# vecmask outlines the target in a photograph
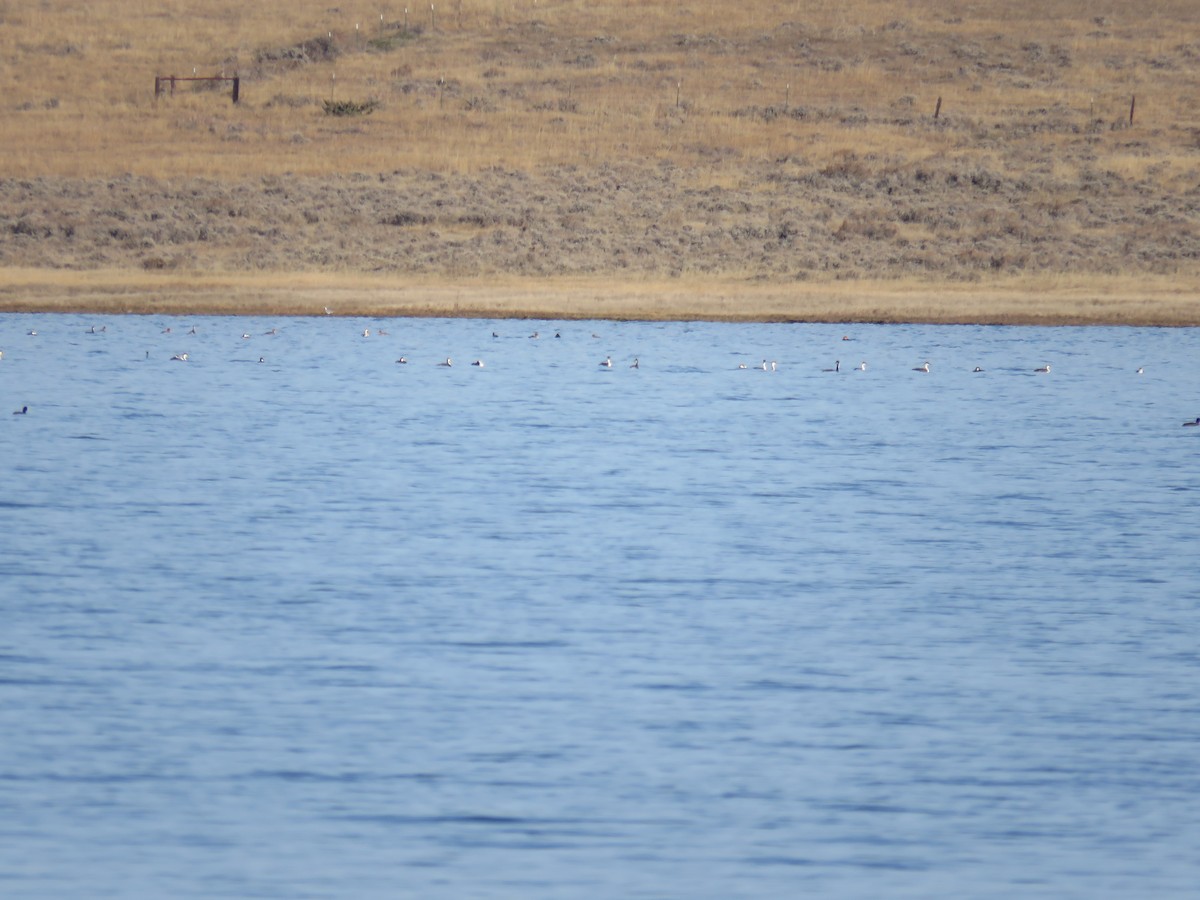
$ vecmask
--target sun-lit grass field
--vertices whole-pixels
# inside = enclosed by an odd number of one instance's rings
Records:
[[[451,173],[557,164],[596,165],[635,158],[724,167],[734,179],[739,163],[796,155],[829,166],[849,153],[901,165],[950,154],[1067,169],[1087,163],[1166,182],[1195,178],[1200,158],[1200,5],[1190,0],[1001,2],[850,0],[846,3],[469,0],[414,4],[273,0],[250,4],[214,0],[6,2],[0,3],[0,50],[5,84],[4,175],[104,176],[125,172],[159,177],[374,171],[413,167]],[[174,96],[154,97],[155,76],[240,75],[241,103],[229,103],[229,84],[177,83]],[[323,112],[325,100],[378,103],[370,115],[335,117]],[[1134,99],[1136,130],[1124,129]]]
[[[586,0],[447,0],[430,4],[109,0],[0,0],[0,116],[0,267],[332,271],[470,278],[493,274],[667,277],[720,276],[745,282],[856,278],[977,280],[982,277],[1137,275],[1200,282],[1200,5],[1193,0],[1147,2],[851,0],[845,3]],[[102,197],[106,182],[131,178],[143,205],[125,203],[121,227],[90,228],[113,209]],[[240,103],[231,102],[231,82],[178,81],[155,96],[156,77],[238,76]],[[170,218],[205,221],[200,237],[152,226]],[[603,185],[619,183],[642,207],[607,203]],[[287,205],[256,202],[281,189],[272,178],[301,188]],[[347,197],[346,178],[378,179],[375,194]],[[273,233],[249,259],[239,255],[261,232]],[[593,192],[585,201],[570,192],[572,173]],[[640,231],[621,244],[621,228],[636,220]]]

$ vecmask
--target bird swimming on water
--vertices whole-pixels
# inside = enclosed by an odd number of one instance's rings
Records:
[[[175,355],[171,357],[171,361],[189,361],[188,353],[184,353]]]
[[[1044,366],[1036,369],[1035,368],[1035,373],[1048,374],[1051,370],[1051,366],[1048,364]]]
[[[18,410],[13,411],[13,415],[23,415],[27,414],[28,407],[27,405]]]
[[[1200,426],[1200,417],[1197,417],[1194,421],[1184,422],[1182,427],[1196,427]]]
[[[928,373],[930,372],[930,364],[927,360],[922,366],[914,367],[913,371]]]
[[[612,368],[612,364],[611,357],[606,357],[606,359],[598,364],[602,367],[608,368]]]
[[[823,369],[824,372],[840,372],[840,359],[835,362],[835,367]]]

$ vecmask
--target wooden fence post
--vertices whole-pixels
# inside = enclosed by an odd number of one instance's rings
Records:
[[[177,81],[192,82],[231,82],[231,98],[234,104],[240,103],[240,74],[229,77],[223,75],[217,76],[205,76],[179,77],[174,75],[166,76],[155,76],[154,96],[156,101],[169,90],[170,94],[174,97]]]

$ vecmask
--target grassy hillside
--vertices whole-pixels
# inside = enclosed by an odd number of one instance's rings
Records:
[[[0,0],[0,75],[9,87],[0,103],[0,266],[230,272],[268,270],[393,273],[457,279],[483,276],[720,277],[741,281],[866,278],[968,281],[1007,276],[1150,274],[1194,283],[1200,273],[1200,5],[1193,0],[997,2],[853,0],[844,4],[454,0],[431,4],[168,0],[157,3]],[[239,75],[241,103],[231,104],[227,83],[178,82],[173,94],[154,96],[155,75]]]
[[[5,83],[4,174],[105,176],[126,172],[157,177],[385,171],[404,166],[450,173],[559,164],[592,165],[646,158],[721,170],[731,180],[744,162],[796,157],[818,167],[866,157],[868,169],[949,157],[1070,175],[1087,166],[1164,184],[1195,183],[1200,137],[1200,6],[1190,0],[957,2],[853,0],[843,4],[523,0],[460,0],[402,5],[269,0],[254,5],[218,0],[4,2],[0,4],[0,53]],[[178,84],[175,96],[154,101],[154,75],[193,75],[241,74],[243,100],[235,108],[223,87]],[[378,103],[372,115],[327,117],[325,100]],[[1126,128],[1132,97],[1138,97],[1134,129]]]

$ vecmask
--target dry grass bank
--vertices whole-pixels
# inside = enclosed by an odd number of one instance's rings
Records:
[[[1200,289],[1200,6],[1190,0],[998,2],[871,0],[819,5],[758,0],[740,5],[619,0],[451,0],[405,14],[405,4],[164,0],[154,3],[0,0],[0,75],[9,86],[0,105],[0,284],[19,268],[186,272],[201,276],[271,271],[379,275],[441,283],[573,276],[603,282],[716,279],[745,291],[797,292],[800,284],[879,281],[942,285],[949,296],[965,281],[982,297],[992,284],[1135,278]],[[154,75],[240,74],[242,101],[232,105],[223,86],[181,82],[174,95],[154,99]],[[327,115],[327,101],[361,104],[366,115]]]
[[[110,271],[75,273],[11,269],[0,287],[0,310],[149,314],[296,315],[387,316],[439,316],[496,318],[757,321],[976,323],[1022,325],[1102,324],[1183,326],[1200,325],[1192,295],[1170,279],[1058,278],[1050,280],[1000,279],[987,286],[882,281],[784,286],[728,280],[645,280],[614,283],[608,279],[578,278],[420,279],[402,282],[375,276],[338,274],[231,274],[221,276]]]
[[[621,282],[646,278],[714,278],[781,283],[889,278],[987,283],[996,277],[1134,274],[1168,276],[1193,284],[1200,260],[1200,193],[1184,194],[1098,171],[1069,178],[980,167],[943,159],[868,172],[858,160],[848,159],[818,172],[794,160],[745,165],[736,177],[714,184],[708,171],[666,163],[548,167],[533,172],[496,170],[454,176],[419,170],[340,176],[273,176],[241,181],[206,179],[0,179],[0,267],[111,268],[210,273],[255,271],[356,272],[439,278],[590,276]]]

